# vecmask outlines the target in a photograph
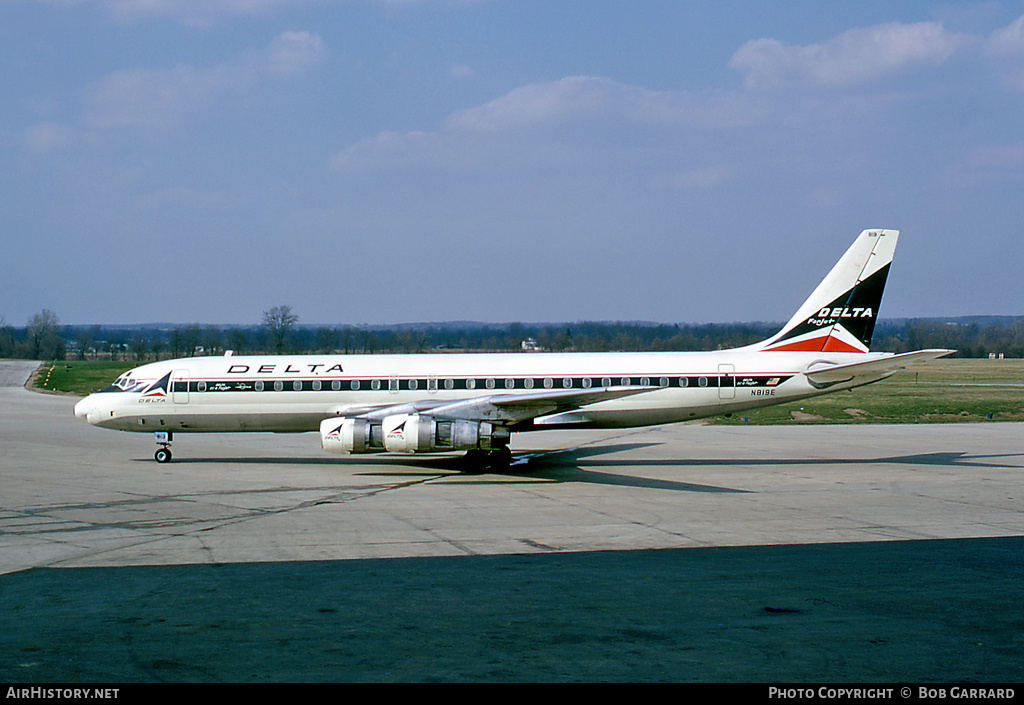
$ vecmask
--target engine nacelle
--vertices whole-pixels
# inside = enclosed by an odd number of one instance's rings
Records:
[[[325,451],[335,453],[372,453],[385,451],[381,423],[362,418],[355,418],[343,419],[331,418],[323,421],[320,425],[322,444]]]
[[[382,422],[361,418],[338,419],[332,418],[324,420],[320,426],[322,445],[326,452],[353,454],[384,452],[421,453],[479,449],[490,450],[506,446],[511,435],[505,427],[487,422],[463,420],[437,419],[433,417],[415,414],[400,414],[385,417]]]
[[[418,453],[479,449],[489,450],[507,446],[510,436],[507,428],[487,422],[452,419],[439,419],[427,415],[411,414],[400,414],[384,418],[382,425],[384,448],[391,452]]]

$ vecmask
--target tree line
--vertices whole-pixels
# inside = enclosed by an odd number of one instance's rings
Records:
[[[265,312],[261,325],[222,326],[195,324],[176,326],[146,326],[62,325],[55,313],[46,309],[32,317],[23,328],[11,326],[0,316],[0,358],[21,358],[47,360],[83,359],[115,359],[138,362],[202,355],[286,353],[355,354],[539,351],[705,351],[731,348],[754,343],[771,336],[781,327],[781,323],[664,324],[637,322],[582,322],[550,324],[493,324],[456,322],[383,326],[327,325],[302,325],[290,306],[277,306]],[[982,317],[952,320],[930,319],[878,321],[872,348],[896,353],[927,348],[956,349],[958,357],[987,357],[992,354],[1024,358],[1024,317]]]

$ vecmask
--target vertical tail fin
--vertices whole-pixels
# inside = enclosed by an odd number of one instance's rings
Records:
[[[757,347],[765,351],[850,352],[868,352],[881,299],[898,237],[898,230],[864,230],[843,256],[781,331]]]

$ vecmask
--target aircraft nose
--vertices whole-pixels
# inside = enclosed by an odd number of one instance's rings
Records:
[[[75,404],[74,410],[75,416],[84,422],[89,423],[89,415],[94,407],[94,402],[90,400],[90,397],[86,397]]]

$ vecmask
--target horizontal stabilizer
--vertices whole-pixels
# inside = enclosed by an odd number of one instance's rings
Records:
[[[913,364],[939,358],[951,354],[956,351],[943,349],[931,349],[873,358],[867,361],[835,365],[823,364],[809,368],[804,374],[814,385],[828,385],[846,382],[859,378],[880,379]]]

